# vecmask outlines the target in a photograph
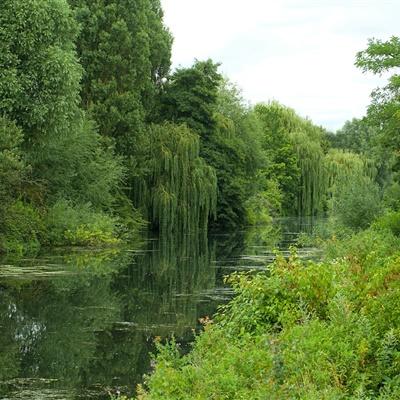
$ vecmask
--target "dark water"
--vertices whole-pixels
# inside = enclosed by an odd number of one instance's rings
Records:
[[[259,228],[234,234],[218,235],[209,238],[189,236],[147,240],[130,249],[91,252],[75,250],[67,253],[56,252],[36,258],[16,261],[4,260],[0,263],[0,399],[109,399],[109,393],[133,394],[136,384],[143,380],[142,376],[150,370],[150,358],[155,337],[165,338],[173,334],[185,349],[193,338],[193,329],[200,329],[199,318],[213,314],[219,305],[227,301],[233,293],[223,284],[223,277],[233,271],[265,267],[274,258],[274,249],[280,247],[284,253],[300,231],[309,228],[309,224],[296,220],[283,220],[273,228]],[[302,249],[301,255],[307,257],[313,254],[310,249]]]

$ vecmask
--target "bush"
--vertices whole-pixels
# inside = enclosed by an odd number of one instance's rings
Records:
[[[324,250],[325,256],[329,259],[337,259],[346,258],[352,260],[356,260],[364,264],[368,263],[369,264],[376,262],[375,268],[379,267],[379,262],[386,257],[391,256],[396,252],[400,245],[400,240],[396,237],[388,230],[376,229],[375,225],[369,229],[358,233],[348,234],[344,239],[339,240],[334,236],[330,239],[324,242]]]
[[[398,236],[400,236],[400,212],[394,212],[392,211],[387,213],[381,217],[374,223],[374,227],[377,229],[390,231],[393,235]]]
[[[246,211],[247,217],[247,223],[252,226],[261,225],[267,225],[271,223],[272,219],[269,213],[269,202],[265,192],[260,192],[248,199],[245,204]]]
[[[398,182],[394,182],[385,189],[383,199],[385,206],[391,209],[396,210],[400,210],[400,185]]]
[[[46,238],[46,244],[53,246],[92,246],[111,245],[119,243],[118,232],[118,223],[117,219],[100,212],[92,210],[90,204],[86,204],[74,206],[72,203],[65,200],[59,200],[50,208],[46,216],[45,221],[47,231]]]
[[[275,180],[268,180],[266,183],[266,190],[259,192],[248,199],[245,204],[248,225],[267,225],[271,223],[271,216],[276,216],[281,214],[282,194]]]
[[[358,177],[347,182],[343,183],[336,189],[332,199],[331,205],[330,216],[338,227],[348,228],[356,231],[366,229],[381,212],[382,210],[379,188],[370,178],[364,177]]]
[[[4,221],[0,233],[0,252],[16,253],[21,255],[28,252],[37,251],[40,247],[40,242],[44,235],[44,224],[41,216],[37,209],[33,208],[32,206],[21,201],[17,201],[8,207],[5,211],[4,216]]]

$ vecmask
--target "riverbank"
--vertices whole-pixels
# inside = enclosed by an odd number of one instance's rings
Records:
[[[76,206],[69,202],[61,200],[47,210],[39,210],[20,201],[15,202],[6,212],[0,231],[0,255],[8,254],[12,256],[35,255],[44,250],[65,247],[105,248],[124,245],[129,242],[140,240],[140,233],[146,225],[138,213],[123,222],[121,218],[109,215],[103,212],[93,210],[89,204]]]
[[[213,323],[205,320],[205,331],[197,337],[193,349],[188,355],[181,357],[179,347],[173,342],[158,346],[159,352],[155,362],[155,370],[146,380],[145,388],[139,387],[138,399],[147,400],[170,399],[309,399],[392,399],[400,397],[400,314],[398,306],[400,297],[400,239],[389,229],[377,226],[339,241],[334,237],[326,242],[326,259],[322,262],[300,261],[294,252],[288,259],[279,258],[265,271],[257,274],[235,273],[229,278],[236,293],[235,298],[219,312]]]

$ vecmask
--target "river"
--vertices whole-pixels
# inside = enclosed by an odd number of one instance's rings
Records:
[[[212,315],[220,305],[229,300],[233,292],[223,283],[223,277],[233,271],[263,268],[273,260],[276,247],[285,253],[296,238],[299,232],[310,228],[309,220],[283,219],[276,222],[273,227],[251,229],[233,234],[171,237],[159,239],[150,237],[129,248],[92,251],[81,249],[52,251],[33,258],[0,260],[0,399],[109,399],[109,393],[133,394],[136,384],[143,381],[143,375],[151,370],[151,354],[154,350],[155,337],[165,338],[173,334],[184,349],[188,349],[193,338],[193,330],[201,330],[199,318]],[[300,249],[301,257],[315,257],[313,249]]]

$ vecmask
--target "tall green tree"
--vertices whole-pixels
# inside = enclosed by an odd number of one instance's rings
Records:
[[[215,111],[215,117],[216,125],[212,134],[203,141],[203,156],[209,164],[215,168],[218,182],[217,219],[213,226],[217,228],[233,228],[248,224],[247,202],[258,191],[262,189],[259,172],[265,161],[260,142],[261,136],[261,129],[253,111],[244,101],[238,89],[226,79],[219,88]]]
[[[332,147],[350,151],[361,154],[361,153],[366,154],[371,153],[376,145],[378,132],[376,127],[369,125],[367,119],[360,119],[354,118],[350,121],[346,121],[343,127],[334,134],[330,134],[328,137]]]
[[[213,228],[224,228],[247,224],[246,201],[254,194],[256,185],[256,172],[262,162],[261,147],[258,140],[259,126],[254,114],[244,102],[236,88],[224,80],[218,69],[220,65],[210,60],[205,61],[196,61],[192,67],[177,69],[165,87],[165,91],[162,98],[161,119],[173,121],[177,123],[184,123],[200,136],[200,154],[209,165],[215,169],[217,177],[218,194],[217,199],[217,220],[212,222]]]
[[[153,118],[154,111],[157,106],[157,100],[164,78],[169,74],[172,38],[162,21],[163,15],[159,0],[69,0],[75,11],[76,16],[81,28],[77,42],[78,54],[84,70],[81,95],[83,107],[88,110],[97,123],[101,135],[112,137],[115,141],[117,152],[127,157],[130,162],[130,173],[134,174],[133,168],[137,165],[136,152],[140,146],[142,136],[145,131],[145,123]]]
[[[389,40],[385,41],[374,39],[369,40],[367,48],[357,54],[356,65],[365,72],[371,72],[375,74],[380,74],[391,71],[395,73],[390,77],[387,85],[372,92],[372,101],[368,109],[367,118],[370,125],[375,126],[378,131],[380,143],[385,147],[386,152],[390,148],[394,159],[394,170],[396,174],[396,180],[400,180],[400,137],[398,133],[400,129],[400,97],[399,93],[400,87],[400,76],[396,70],[400,65],[400,41],[399,37],[392,36]]]
[[[336,230],[343,227],[353,229],[351,230],[365,229],[381,211],[381,194],[378,186],[375,181],[377,171],[374,162],[369,159],[364,155],[338,149],[331,149],[325,157],[326,185],[327,189],[328,209],[328,213],[331,222]]]
[[[346,121],[343,127],[334,134],[327,136],[332,147],[355,153],[361,155],[375,165],[377,172],[375,178],[382,188],[390,178],[392,165],[394,160],[393,154],[388,154],[386,146],[382,142],[380,129],[374,124],[372,124],[368,118],[364,117],[363,119],[357,119],[355,118],[350,121]]]
[[[283,202],[282,206],[284,214],[292,214],[296,212],[297,206],[298,188],[300,181],[300,171],[297,156],[290,140],[289,134],[293,128],[294,115],[292,111],[275,102],[267,104],[259,104],[255,106],[255,112],[263,130],[262,141],[262,146],[267,158],[267,165],[264,171],[265,179],[276,181],[283,195]]]
[[[162,99],[161,114],[162,119],[170,120],[177,123],[185,123],[201,136],[202,140],[206,140],[215,130],[216,126],[215,113],[218,96],[218,91],[222,80],[222,76],[218,71],[219,64],[214,63],[211,59],[204,61],[196,61],[192,67],[188,68],[180,68],[176,70],[167,83],[165,89]]]
[[[90,202],[97,206],[109,206],[112,199],[111,192],[118,186],[122,171],[117,161],[112,158],[112,150],[107,146],[102,146],[99,137],[79,107],[80,99],[79,94],[82,69],[77,60],[74,43],[78,32],[78,26],[70,8],[65,0],[20,0],[14,1],[4,0],[0,6],[0,113],[16,124],[23,132],[23,141],[21,146],[25,160],[31,167],[33,180],[37,182],[38,191],[46,193],[51,197],[63,197]]]
[[[6,233],[1,247],[26,248],[29,241],[35,242],[35,247],[41,242],[46,241],[46,231],[43,227],[49,211],[57,202],[64,200],[74,208],[75,215],[80,213],[80,205],[92,211],[92,218],[99,217],[103,212],[112,210],[115,196],[119,189],[124,174],[120,159],[114,156],[112,144],[102,139],[97,133],[94,125],[80,108],[80,83],[82,72],[75,50],[75,42],[78,32],[78,25],[66,0],[5,0],[0,3],[0,113],[1,119],[0,138],[2,156],[0,170],[8,169],[7,178],[17,182],[19,168],[21,163],[27,166],[23,181],[18,184],[18,191],[6,180],[8,194],[13,198],[2,223]]]
[[[26,166],[21,157],[21,152],[20,145],[23,139],[21,130],[16,127],[15,124],[3,117],[0,117],[0,253],[5,246],[5,236],[9,235],[9,227],[7,221],[7,215],[10,214],[10,209],[15,201],[21,194],[22,190],[22,186],[27,170]]]
[[[16,198],[21,190],[23,176],[25,168],[24,162],[21,158],[21,153],[20,144],[22,143],[23,137],[21,131],[15,125],[15,124],[4,118],[0,117],[0,205],[0,220],[1,218],[1,213],[4,209],[6,205]]]

